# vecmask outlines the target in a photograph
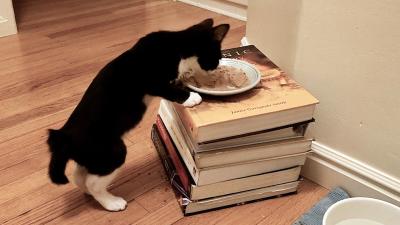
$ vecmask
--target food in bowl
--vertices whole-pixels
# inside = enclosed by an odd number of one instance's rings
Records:
[[[189,84],[199,88],[210,90],[224,91],[238,89],[243,87],[249,85],[249,80],[247,75],[242,69],[231,66],[221,65],[214,70],[207,73],[196,72],[192,70],[186,72],[181,75],[183,81]]]

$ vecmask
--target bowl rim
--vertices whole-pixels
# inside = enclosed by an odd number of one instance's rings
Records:
[[[227,61],[236,62],[236,63],[245,65],[251,68],[255,71],[256,75],[256,79],[253,82],[246,86],[238,89],[224,91],[212,90],[204,89],[196,87],[187,83],[185,83],[186,86],[196,92],[209,95],[220,96],[226,96],[233,95],[245,92],[253,88],[258,84],[260,83],[261,79],[261,72],[253,65],[243,60],[228,58],[221,58],[220,61]]]
[[[351,197],[353,198],[349,198],[341,200],[335,203],[328,208],[323,217],[322,225],[326,225],[326,222],[327,218],[331,212],[342,205],[347,203],[350,202],[372,202],[382,204],[385,206],[392,208],[400,212],[400,207],[397,206],[393,204],[379,199],[367,197]]]

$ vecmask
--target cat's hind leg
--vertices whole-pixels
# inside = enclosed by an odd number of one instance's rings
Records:
[[[126,209],[127,203],[123,198],[115,196],[108,192],[107,188],[116,176],[120,167],[122,166],[125,161],[126,153],[126,147],[122,140],[118,140],[112,143],[107,143],[108,139],[103,139],[103,142],[96,142],[97,146],[92,146],[93,149],[97,149],[95,153],[91,156],[95,160],[88,160],[87,165],[85,165],[87,172],[85,184],[89,193],[106,209],[110,211],[120,211]]]
[[[126,209],[127,203],[123,198],[115,196],[108,192],[107,189],[108,185],[110,184],[117,174],[118,168],[111,173],[111,174],[104,176],[97,175],[88,173],[86,179],[86,185],[90,194],[106,209],[110,211],[120,211]]]
[[[78,164],[77,163],[74,171],[73,174],[73,180],[76,185],[84,192],[87,194],[90,194],[86,186],[86,178],[88,173],[85,167],[81,166]]]

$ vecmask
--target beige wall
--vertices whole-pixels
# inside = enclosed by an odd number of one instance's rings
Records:
[[[301,4],[300,0],[292,1],[294,0],[250,0],[248,5],[246,31],[246,36],[251,44],[254,44],[276,63],[287,71],[291,71],[293,67],[295,56],[294,52],[296,48],[296,43],[299,20],[299,15]]]
[[[296,0],[250,0],[248,10],[247,37],[249,42],[256,45],[280,66],[291,74],[320,100],[315,116],[316,122],[309,132],[318,141],[400,180],[400,0]]]

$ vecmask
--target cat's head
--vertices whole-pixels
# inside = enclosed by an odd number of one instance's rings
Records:
[[[206,71],[216,69],[222,56],[221,51],[221,43],[225,37],[229,29],[229,24],[224,24],[213,26],[213,19],[206,19],[200,23],[190,27],[182,32],[186,33],[188,50],[184,56],[180,64],[179,71],[190,69],[196,70],[200,69]]]

